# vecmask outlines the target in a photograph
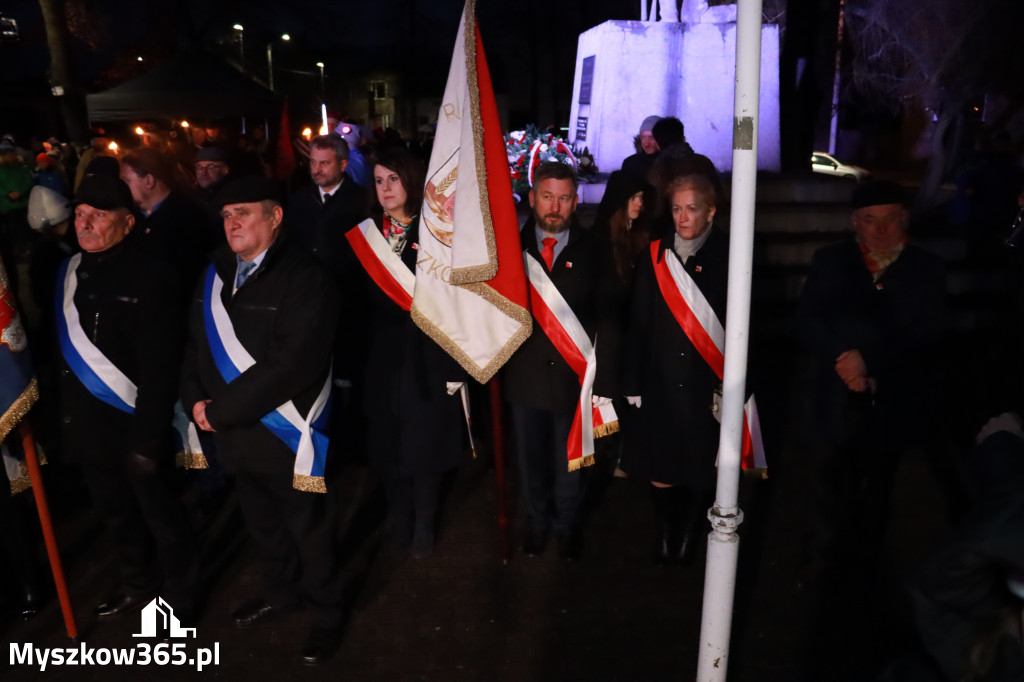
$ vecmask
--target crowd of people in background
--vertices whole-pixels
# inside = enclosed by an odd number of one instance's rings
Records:
[[[100,127],[82,152],[52,138],[28,150],[9,136],[0,139],[0,243],[7,273],[28,272],[27,287],[17,292],[28,315],[44,397],[42,442],[53,453],[76,461],[117,549],[123,581],[95,610],[100,620],[129,613],[161,592],[187,623],[201,608],[195,541],[167,480],[176,451],[188,448],[188,432],[176,446],[169,439],[172,411],[195,432],[200,502],[214,508],[233,487],[267,573],[267,590],[235,609],[233,622],[244,628],[301,605],[318,614],[302,657],[312,665],[329,655],[341,630],[341,592],[330,494],[331,467],[353,455],[378,474],[387,496],[392,552],[422,558],[433,551],[442,477],[467,457],[462,411],[468,379],[457,363],[413,323],[400,287],[383,284],[382,271],[401,284],[415,273],[426,150],[389,131],[367,132],[355,123],[334,119],[331,133],[297,141],[300,164],[283,178],[263,127],[235,137],[213,123],[164,132],[143,125],[135,147],[120,146]],[[531,282],[559,305],[561,321],[599,339],[592,405],[613,409],[621,432],[597,449],[608,470],[651,484],[653,561],[659,566],[688,566],[699,554],[713,497],[722,377],[715,346],[725,323],[728,234],[716,220],[726,194],[717,168],[688,143],[681,120],[650,115],[639,127],[636,153],[610,174],[593,226],[582,225],[577,214],[578,179],[572,168],[554,161],[537,167],[521,238]],[[856,547],[859,559],[876,552],[899,453],[927,442],[935,358],[944,326],[944,282],[940,261],[906,242],[907,198],[894,183],[873,182],[856,188],[852,203],[853,236],[816,254],[801,300],[797,336],[815,360],[821,475],[804,579],[819,578]],[[533,333],[509,361],[502,378],[515,435],[523,514],[522,553],[539,556],[553,534],[561,560],[574,563],[584,556],[588,467],[567,465],[582,380],[551,333],[551,321],[535,316]],[[132,386],[119,406],[81,378],[95,348]],[[864,462],[856,486],[836,471],[850,461]],[[38,607],[31,579],[25,579],[26,613]],[[1000,430],[1022,437],[1019,420]],[[998,570],[1020,559],[999,556]],[[927,608],[944,608],[930,592]]]

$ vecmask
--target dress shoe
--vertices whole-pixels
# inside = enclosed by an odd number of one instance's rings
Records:
[[[140,609],[152,601],[155,595],[149,595],[141,597],[136,597],[121,593],[107,600],[96,607],[94,612],[97,617],[102,620],[111,619]]]
[[[245,602],[234,611],[232,615],[233,620],[236,627],[243,628],[251,627],[257,623],[281,612],[281,608],[273,606],[261,599],[253,599]]]
[[[522,545],[522,552],[528,556],[535,557],[540,555],[545,551],[547,540],[547,532],[535,529],[529,529]]]
[[[302,653],[303,663],[309,666],[315,666],[326,660],[334,653],[339,637],[339,629],[335,627],[313,627],[310,632],[305,646]]]
[[[565,535],[559,535],[557,539],[559,558],[566,563],[574,563],[580,560],[582,556],[583,544],[582,531],[578,529],[574,529]]]

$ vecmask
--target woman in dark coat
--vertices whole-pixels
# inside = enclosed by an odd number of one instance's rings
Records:
[[[700,522],[713,497],[719,428],[712,406],[721,382],[674,317],[656,280],[655,265],[665,259],[677,259],[704,296],[720,324],[725,318],[728,259],[728,236],[711,228],[718,200],[715,184],[703,173],[681,176],[668,183],[663,197],[672,214],[660,236],[637,260],[624,365],[623,387],[633,411],[622,468],[632,477],[651,481],[658,527],[655,561],[660,564],[684,563],[691,558],[698,542]]]
[[[361,323],[351,326],[364,343],[363,387],[368,463],[384,480],[394,532],[394,548],[400,552],[411,548],[414,556],[426,556],[433,548],[436,511],[442,473],[457,466],[464,453],[463,434],[465,429],[458,392],[452,384],[466,380],[463,369],[413,322],[408,310],[395,303],[369,276],[358,262],[352,269],[356,286],[354,293],[361,294]],[[370,215],[391,248],[410,271],[415,272],[418,237],[418,213],[421,205],[425,171],[419,161],[404,149],[396,148],[383,152],[373,170],[375,191]]]
[[[631,288],[637,257],[649,247],[652,237],[650,216],[654,205],[653,188],[630,173],[616,170],[610,176],[593,225],[593,230],[604,252],[605,270],[602,299],[613,313],[604,317],[598,333],[602,359],[598,366],[595,388],[597,395],[613,397],[623,432],[627,429],[629,414],[625,400],[617,397],[622,395],[620,380],[622,340],[628,326]],[[613,435],[597,441],[597,448],[612,448],[616,452],[609,458],[618,463],[621,447],[621,435]],[[616,475],[625,476],[624,472],[616,466]]]

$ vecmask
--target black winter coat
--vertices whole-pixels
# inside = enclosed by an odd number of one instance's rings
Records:
[[[190,288],[206,260],[206,255],[213,243],[209,235],[207,215],[201,207],[183,194],[172,192],[149,217],[138,219],[130,237],[144,250],[178,270],[185,286]]]
[[[365,191],[346,174],[344,180],[327,201],[326,205],[321,202],[318,187],[314,184],[298,190],[291,195],[285,213],[285,225],[298,246],[313,254],[323,262],[335,266],[336,260],[344,250],[343,234],[367,217],[367,200]]]
[[[363,342],[345,345],[362,358],[360,378],[362,383],[363,407],[367,422],[368,462],[373,469],[386,476],[412,476],[423,473],[446,471],[463,460],[465,426],[459,394],[448,396],[445,382],[467,380],[467,375],[457,362],[413,322],[411,315],[388,297],[373,281],[348,246],[345,258],[349,264],[344,270],[350,274],[344,288],[347,297],[354,299],[351,309],[356,316],[348,329]],[[410,272],[415,270],[418,252],[418,220],[408,227],[408,235],[401,259]],[[375,222],[380,230],[382,216],[377,214]]]
[[[134,452],[150,458],[173,458],[174,448],[171,424],[173,406],[176,400],[185,318],[182,290],[178,274],[127,240],[101,253],[81,253],[82,260],[76,272],[78,282],[74,300],[84,332],[103,354],[136,385],[138,392],[134,414],[128,414],[108,405],[89,393],[68,366],[61,353],[57,353],[64,448],[74,457],[109,457]],[[63,291],[63,282],[57,282],[57,292]]]
[[[797,315],[798,337],[812,355],[816,372],[812,388],[813,421],[820,437],[842,444],[848,437],[843,417],[853,397],[833,368],[839,355],[849,349],[859,349],[867,367],[867,375],[876,379],[879,386],[870,415],[874,436],[883,439],[887,447],[906,448],[919,440],[928,419],[934,416],[935,402],[941,384],[936,357],[945,327],[945,291],[943,267],[936,257],[912,245],[907,245],[898,259],[888,267],[876,284],[872,279],[855,239],[849,238],[816,251],[802,293]]]
[[[238,338],[256,363],[229,384],[224,381],[213,360],[206,337],[204,318],[204,277],[199,280],[189,315],[189,334],[181,390],[183,404],[188,415],[197,401],[210,399],[206,412],[224,461],[231,471],[279,471],[281,460],[294,461],[294,454],[259,419],[290,399],[302,415],[306,416],[327,379],[338,312],[338,300],[331,274],[306,253],[292,245],[282,233],[240,289],[232,296],[236,267],[235,255],[226,245],[214,252],[212,262],[224,284],[221,297]]]
[[[534,318],[532,334],[513,355],[503,368],[504,397],[511,402],[529,407],[561,413],[575,412],[580,392],[579,379]],[[608,311],[602,307],[600,298],[605,270],[605,261],[597,239],[573,219],[567,243],[553,263],[550,279],[571,308],[592,340]],[[538,262],[544,264],[537,243],[534,220],[531,216],[520,233],[524,250],[532,255]],[[597,352],[599,367],[602,360],[602,347],[598,342]],[[595,393],[601,396],[600,387],[595,387]]]
[[[699,488],[713,487],[715,479],[715,461],[719,440],[719,425],[711,410],[714,392],[721,382],[690,341],[673,316],[659,289],[650,253],[649,249],[637,257],[630,320],[624,357],[623,390],[627,396],[641,396],[641,408],[630,407],[631,428],[626,434],[627,444],[621,467],[632,476],[640,479]],[[699,251],[689,258],[684,268],[697,285],[724,327],[727,293],[728,257],[728,236],[712,227],[711,233]],[[672,248],[674,235],[670,232],[657,242],[659,258],[678,258]]]

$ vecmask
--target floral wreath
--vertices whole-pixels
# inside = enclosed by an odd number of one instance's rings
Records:
[[[549,132],[543,132],[531,124],[524,130],[510,132],[505,138],[507,157],[509,163],[513,192],[521,199],[526,197],[533,184],[533,172],[540,164],[551,161],[556,161],[572,166],[581,182],[587,182],[598,170],[588,149],[575,150],[564,140]]]

